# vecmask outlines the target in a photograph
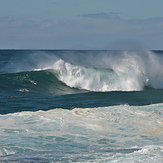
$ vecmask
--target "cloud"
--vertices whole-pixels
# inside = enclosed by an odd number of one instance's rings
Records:
[[[87,18],[102,19],[112,19],[116,20],[120,19],[119,15],[118,17],[119,13],[111,12],[107,13],[99,13],[87,14],[83,14],[79,15],[80,17]]]
[[[163,40],[163,18],[156,18],[140,20],[130,20],[116,19],[116,21],[110,21],[110,19],[99,18],[93,19],[83,19],[79,18],[75,19],[48,19],[44,20],[30,19],[20,19],[9,17],[0,17],[0,48],[10,48],[43,49],[101,49],[112,48],[110,45],[118,40],[135,39],[147,45],[151,49],[161,49]]]

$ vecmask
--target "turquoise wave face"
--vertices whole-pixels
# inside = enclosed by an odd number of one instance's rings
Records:
[[[58,78],[49,70],[43,70],[41,71],[34,71],[24,72],[14,73],[0,74],[1,78],[0,84],[1,92],[6,96],[12,96],[21,95],[22,93],[35,96],[53,95],[57,95],[70,94],[82,92],[82,91],[79,90],[74,88],[71,88],[62,82],[58,80]]]

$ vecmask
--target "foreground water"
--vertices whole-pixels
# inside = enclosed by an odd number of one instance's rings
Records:
[[[102,51],[53,51],[48,50],[44,51],[20,50],[1,50],[0,53],[0,151],[0,162],[152,162],[163,162],[163,90],[163,69],[162,65],[163,61],[163,52],[161,51]]]

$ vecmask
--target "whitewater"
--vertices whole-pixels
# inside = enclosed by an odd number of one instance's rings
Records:
[[[111,51],[107,50],[0,50],[0,162],[125,162],[123,163],[132,162],[163,162],[163,93],[162,91],[163,87],[163,51],[135,50],[115,50]]]

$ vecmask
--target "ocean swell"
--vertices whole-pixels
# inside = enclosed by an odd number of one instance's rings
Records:
[[[49,80],[53,83],[54,89],[55,83],[50,79],[58,80],[63,83],[69,87],[84,90],[101,92],[116,91],[139,91],[143,90],[145,86],[151,87],[157,89],[163,89],[163,68],[162,70],[163,57],[161,54],[157,54],[151,51],[145,50],[141,51],[102,51],[98,52],[92,51],[86,51],[82,52],[78,51],[55,52],[37,52],[19,57],[20,60],[15,62],[15,64],[8,64],[8,69],[12,70],[16,72],[22,72],[26,71],[33,72],[46,70],[46,72],[53,73],[49,76],[46,76],[45,80]],[[51,75],[55,75],[52,77]]]

